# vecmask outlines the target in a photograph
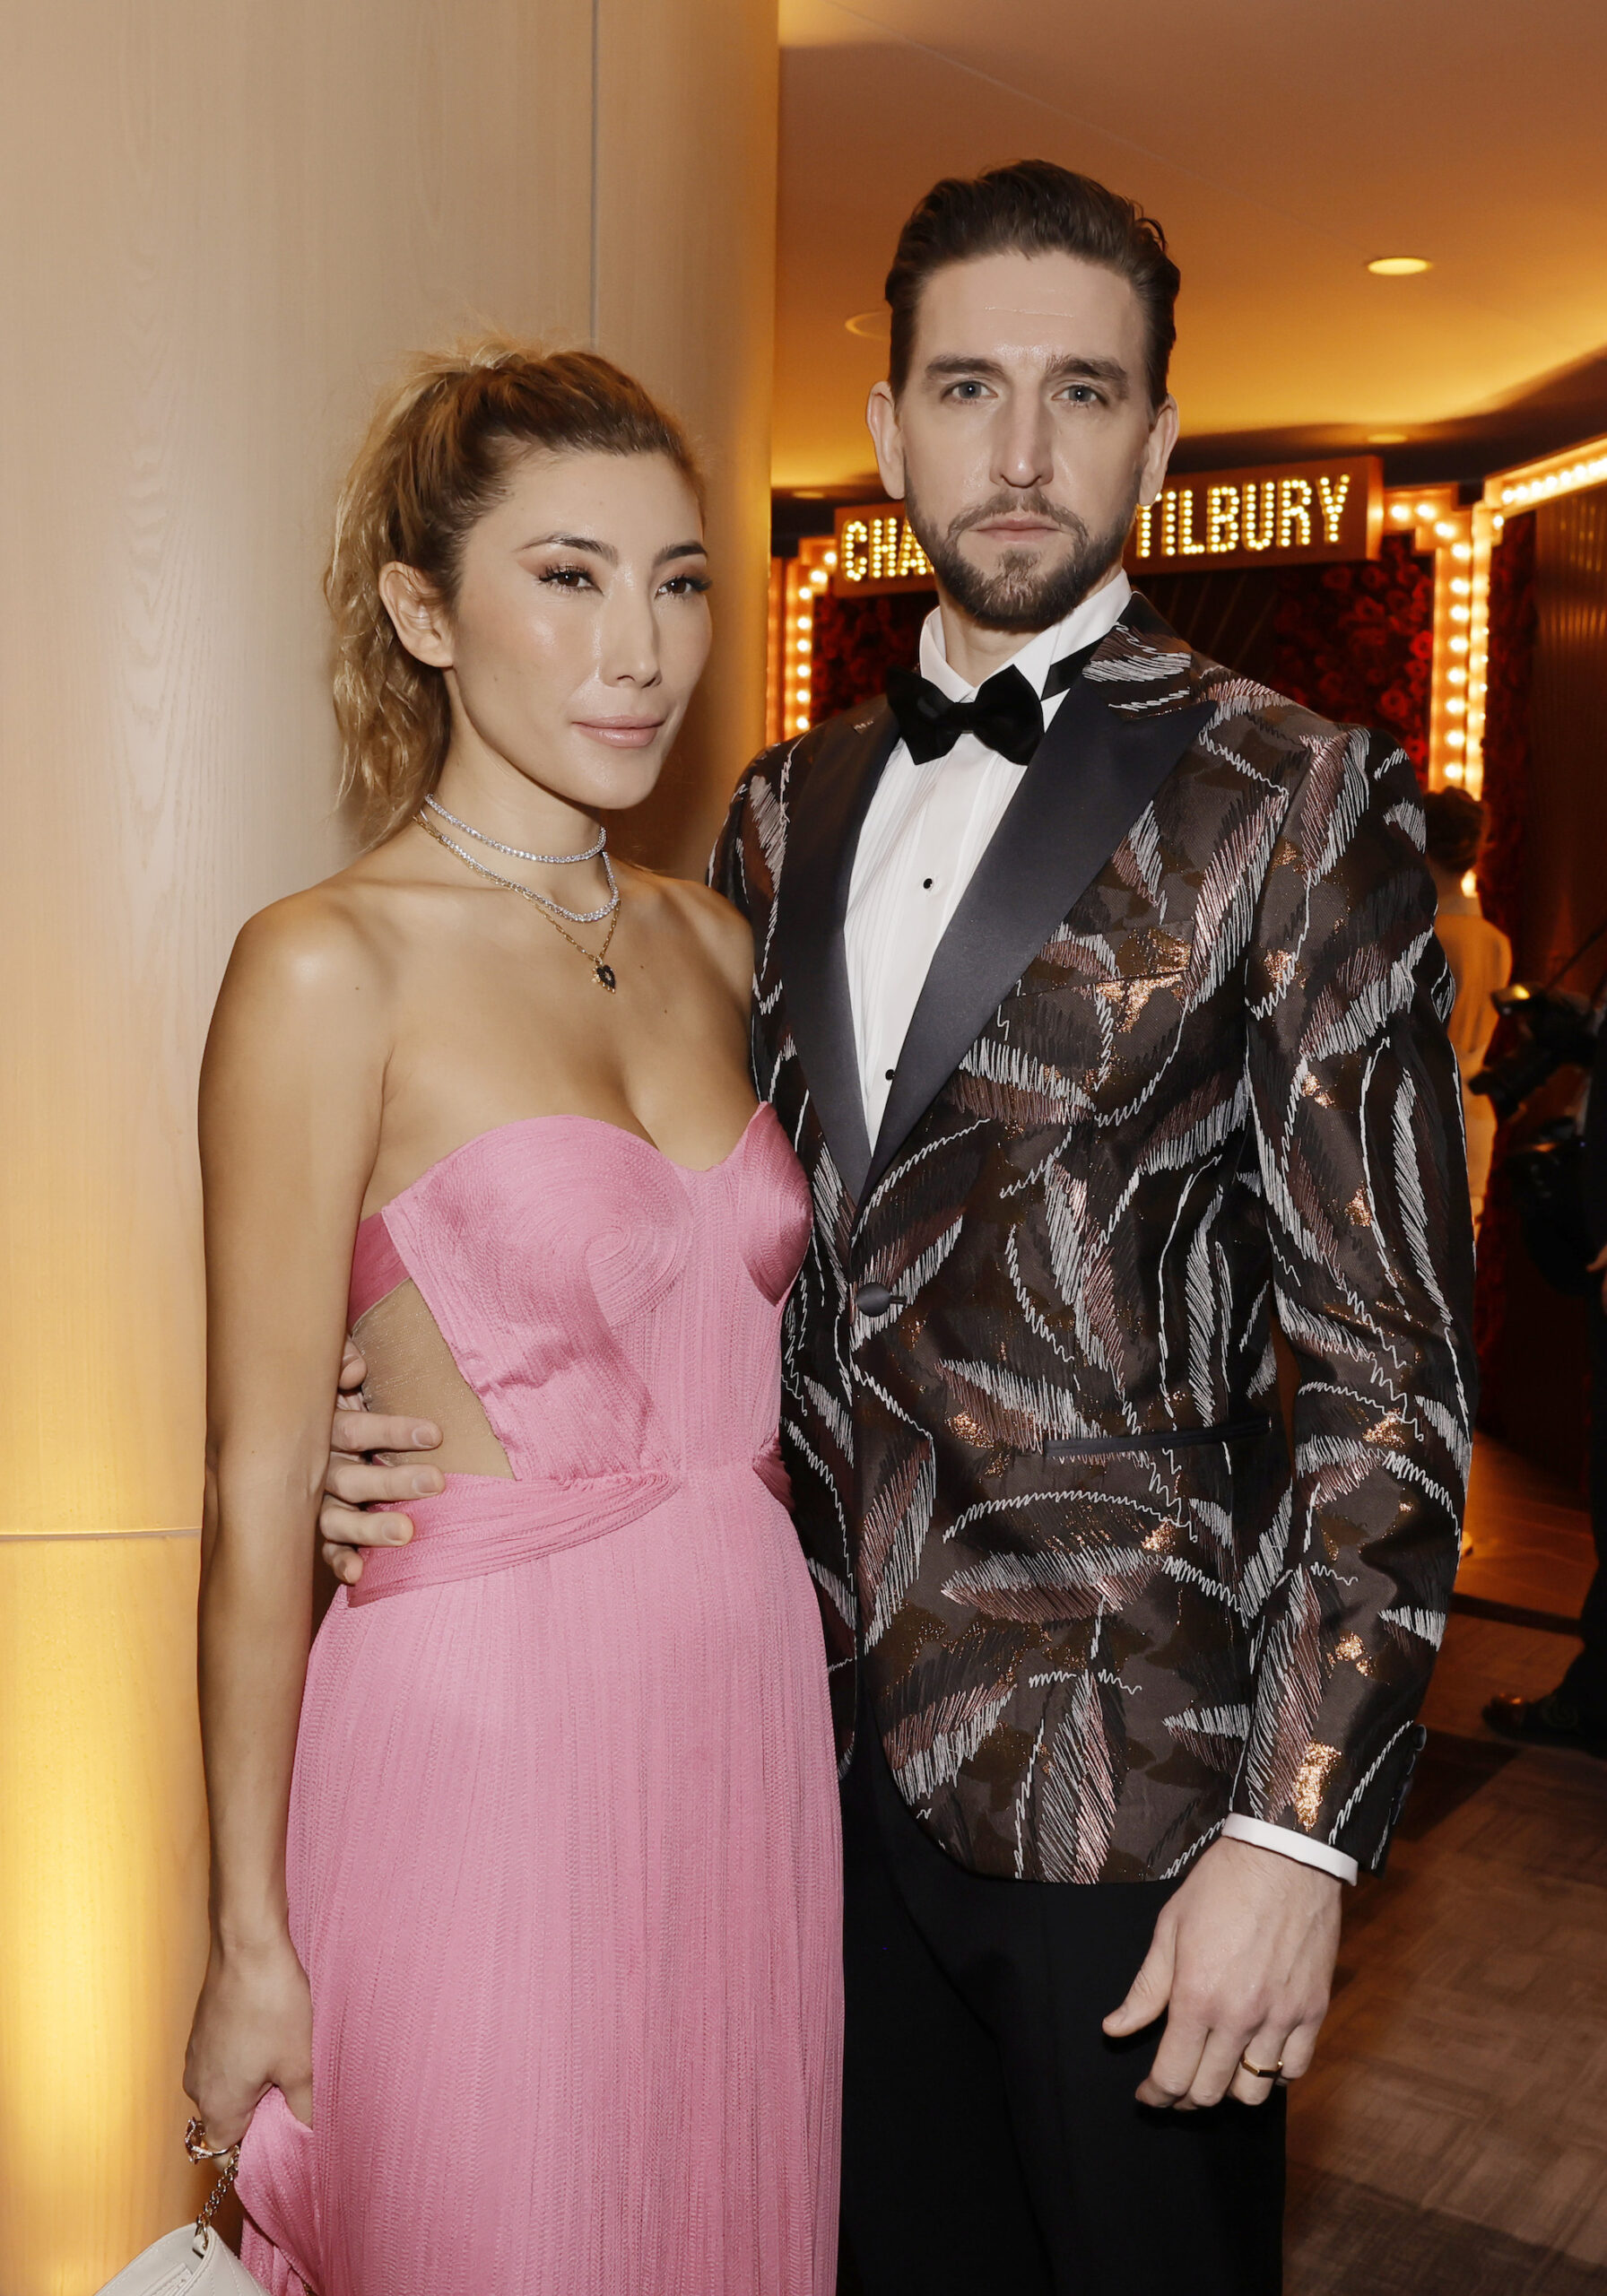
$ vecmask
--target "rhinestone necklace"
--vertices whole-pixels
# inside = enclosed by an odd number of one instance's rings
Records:
[[[413,818],[423,831],[495,886],[515,892],[538,908],[562,938],[586,960],[596,984],[612,995],[617,989],[617,977],[606,960],[618,923],[621,898],[605,852],[602,856],[612,897],[610,903],[591,913],[570,912],[531,888],[492,872],[435,828],[421,811]],[[578,924],[609,920],[602,948],[595,955],[560,922],[560,916]]]
[[[478,843],[508,857],[538,865],[560,865],[587,862],[604,854],[606,843],[606,828],[600,824],[595,843],[582,851],[560,855],[533,853],[504,844],[449,813],[431,794],[422,800],[426,809],[470,837]]]
[[[619,909],[620,894],[605,849],[601,856],[611,898],[600,907],[589,912],[578,912],[569,909],[542,892],[504,876],[484,865],[454,840],[434,827],[421,812],[415,818],[418,824],[440,845],[450,851],[482,877],[502,889],[515,891],[554,916],[576,924],[592,924],[612,918]]]

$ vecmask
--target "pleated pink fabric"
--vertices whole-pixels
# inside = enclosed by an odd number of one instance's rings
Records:
[[[338,1596],[314,1646],[300,1726],[288,1848],[292,1929],[313,1987],[316,2108],[310,2130],[270,2091],[248,2131],[238,2183],[248,2217],[245,2261],[282,2296],[826,2296],[834,2284],[840,2040],[839,1833],[822,1639],[804,1563],[777,1488],[778,1315],[808,1239],[808,1192],[773,1112],[763,1109],[723,1165],[689,1172],[629,1132],[577,1117],[517,1122],[469,1143],[386,1208],[383,1228],[484,1405],[517,1480],[450,1475],[443,1496],[416,1507],[413,1544],[372,1556],[355,1599]]]

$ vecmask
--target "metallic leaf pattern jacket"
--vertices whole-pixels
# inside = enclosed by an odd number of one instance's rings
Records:
[[[1061,705],[938,950],[905,1043],[879,1139],[865,1136],[842,931],[856,833],[898,732],[884,702],[863,706],[760,756],[739,786],[711,874],[754,927],[753,1067],[810,1175],[815,1236],[785,1326],[783,1435],[798,1528],[821,1604],[844,1761],[863,1685],[900,1791],[930,1838],[974,1873],[1066,1883],[1156,1879],[1180,1872],[1234,1810],[1380,1865],[1423,1735],[1415,1719],[1444,1626],[1458,1549],[1474,1399],[1472,1244],[1457,1078],[1444,1025],[1451,1002],[1412,769],[1383,737],[1332,725],[1194,652],[1136,597]],[[1298,1366],[1291,1464],[1278,1403],[1273,1315]]]

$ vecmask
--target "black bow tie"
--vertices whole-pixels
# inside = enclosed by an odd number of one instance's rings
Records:
[[[951,701],[934,683],[913,671],[894,668],[887,674],[886,694],[913,761],[922,765],[946,755],[963,734],[972,733],[988,748],[1014,764],[1028,765],[1043,736],[1044,720],[1041,699],[1013,663],[984,682],[971,701]],[[1045,699],[1064,691],[1073,683],[1094,649],[1091,644],[1065,657],[1053,665],[1045,684]]]

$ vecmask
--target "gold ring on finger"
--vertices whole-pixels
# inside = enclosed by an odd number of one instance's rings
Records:
[[[1264,2068],[1252,2065],[1245,2055],[1240,2057],[1240,2068],[1255,2078],[1271,2081],[1276,2079],[1282,2074],[1283,2059],[1280,2058],[1277,2064],[1272,2068]]]

